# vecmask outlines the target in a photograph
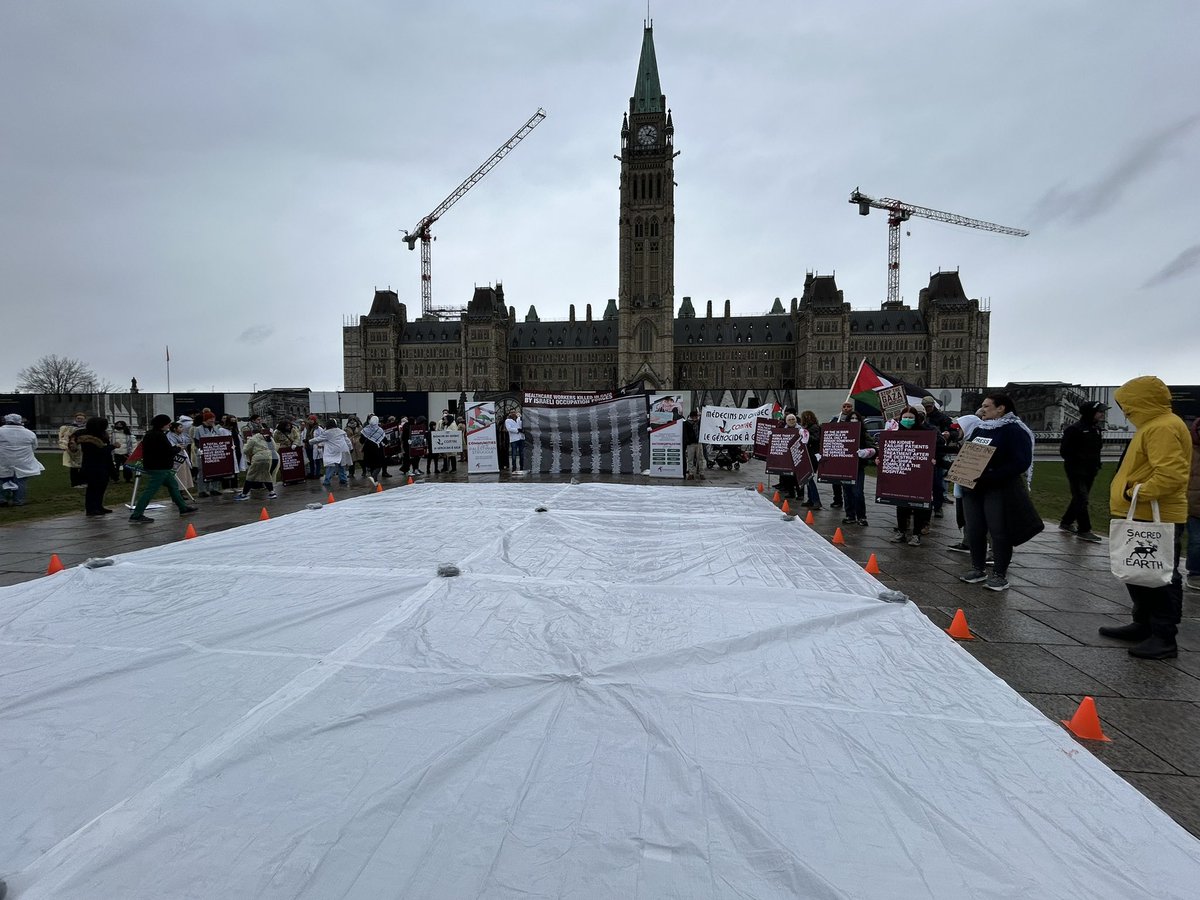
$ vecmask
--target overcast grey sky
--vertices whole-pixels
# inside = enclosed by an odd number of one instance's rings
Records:
[[[399,238],[541,106],[549,117],[434,228],[434,303],[465,305],[475,285],[503,281],[509,304],[553,319],[616,295],[619,126],[635,81],[645,3],[346,0],[340,3],[226,0],[11,0],[0,7],[0,333],[0,390],[13,387],[18,369],[46,353],[77,355],[120,386],[136,375],[143,390],[165,390],[164,344],[171,345],[173,389],[249,390],[252,385],[340,389],[342,317],[366,313],[375,287],[394,286],[413,317],[419,309],[419,258]],[[877,308],[886,291],[886,224],[878,211],[863,219],[846,200],[852,188],[1031,230],[1020,239],[913,218],[902,241],[901,294],[913,305],[931,270],[959,267],[969,295],[991,299],[991,382],[1056,379],[1106,385],[1151,372],[1173,383],[1200,383],[1195,340],[1200,269],[1200,211],[1195,208],[1200,167],[1200,4],[1192,0],[965,0],[729,2],[654,0],[652,11],[661,82],[676,125],[676,295],[753,315],[801,293],[805,271],[834,272],[854,308]]]

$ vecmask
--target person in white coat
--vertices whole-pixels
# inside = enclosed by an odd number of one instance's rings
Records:
[[[36,457],[37,437],[34,432],[24,427],[22,417],[14,412],[4,416],[4,424],[0,426],[0,484],[3,490],[1,505],[22,506],[25,502],[27,478],[39,476],[45,468]]]
[[[325,488],[331,487],[332,477],[336,474],[342,486],[348,485],[348,476],[345,462],[350,456],[351,449],[349,439],[345,431],[339,427],[336,420],[329,418],[321,436],[321,456],[324,466],[323,484]]]

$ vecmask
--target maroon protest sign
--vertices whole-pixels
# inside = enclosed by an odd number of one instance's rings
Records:
[[[234,440],[232,436],[198,437],[197,444],[200,455],[202,477],[206,480],[212,480],[233,476],[235,472]]]
[[[797,428],[773,428],[769,439],[766,466],[766,472],[773,474],[791,474],[793,470],[792,457],[790,451],[791,445],[799,440],[799,432]]]
[[[850,422],[831,422],[822,426],[821,435],[821,459],[817,468],[817,480],[822,483],[856,481],[859,469],[858,452],[862,425],[859,421]]]
[[[755,423],[753,450],[752,454],[753,458],[765,460],[768,458],[770,437],[776,426],[776,420],[765,417],[757,417]]]
[[[936,455],[937,432],[922,429],[917,431],[900,431],[882,432],[878,439],[876,490],[876,502],[915,507],[927,507],[932,505],[932,492]]]
[[[299,448],[281,448],[279,452],[280,456],[280,465],[279,480],[285,484],[291,484],[304,481],[306,476],[305,463],[303,454]]]
[[[802,486],[815,475],[807,449],[807,443],[802,437],[794,442],[789,449],[792,472],[796,479],[798,486]]]

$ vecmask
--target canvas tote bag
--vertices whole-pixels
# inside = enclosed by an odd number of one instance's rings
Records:
[[[1161,523],[1158,502],[1151,501],[1154,523],[1133,521],[1140,485],[1135,485],[1129,510],[1125,518],[1110,521],[1110,562],[1113,575],[1126,584],[1148,587],[1161,587],[1170,583],[1174,574],[1174,548],[1175,532],[1174,525]]]

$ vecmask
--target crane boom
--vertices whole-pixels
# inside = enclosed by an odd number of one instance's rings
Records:
[[[867,216],[873,207],[888,212],[889,238],[889,276],[887,300],[884,308],[898,308],[900,304],[899,293],[900,225],[911,217],[916,216],[946,223],[1020,237],[1028,236],[1028,231],[908,203],[890,198],[873,198],[855,189],[850,196],[849,202],[858,206],[860,215]]]
[[[431,226],[485,176],[548,115],[540,107],[509,139],[502,144],[469,176],[432,211],[417,222],[411,230],[404,232],[403,239],[410,250],[415,249],[416,243],[420,240],[422,251],[422,316],[430,316],[435,314],[432,304],[431,287]]]

